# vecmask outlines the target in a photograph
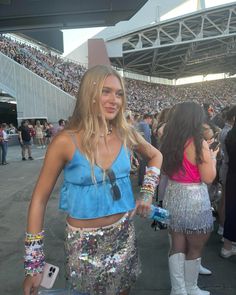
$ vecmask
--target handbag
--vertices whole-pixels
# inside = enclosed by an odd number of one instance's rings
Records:
[[[208,191],[211,203],[211,204],[215,204],[221,199],[222,193],[222,187],[221,182],[220,184],[217,180],[216,182],[214,182],[208,186]]]

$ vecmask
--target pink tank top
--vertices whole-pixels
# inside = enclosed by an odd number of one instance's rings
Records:
[[[179,172],[175,173],[170,179],[181,183],[197,183],[201,182],[201,179],[198,167],[197,165],[191,163],[187,158],[186,153],[186,149],[188,146],[193,140],[194,139],[189,139],[191,140],[188,140],[185,146],[185,148],[183,157],[182,168],[184,169],[180,169]]]

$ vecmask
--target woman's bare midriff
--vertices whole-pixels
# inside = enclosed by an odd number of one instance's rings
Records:
[[[104,217],[92,219],[76,219],[69,216],[67,216],[67,222],[72,226],[78,228],[97,228],[101,227],[108,226],[116,222],[122,218],[125,214],[126,213],[118,213],[120,214],[116,214]]]

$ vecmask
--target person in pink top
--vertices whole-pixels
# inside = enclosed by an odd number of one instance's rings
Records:
[[[218,151],[214,151],[209,150],[208,144],[203,138],[203,124],[205,119],[205,115],[203,110],[199,104],[192,102],[186,102],[175,105],[172,114],[165,127],[163,136],[161,149],[163,156],[163,163],[162,170],[169,178],[163,201],[163,207],[169,210],[171,216],[169,226],[170,240],[171,242],[169,256],[169,269],[172,289],[171,290],[171,295],[206,295],[211,294],[207,291],[201,290],[197,285],[202,252],[204,246],[208,239],[213,228],[213,219],[207,185],[213,181],[216,175],[216,155]]]

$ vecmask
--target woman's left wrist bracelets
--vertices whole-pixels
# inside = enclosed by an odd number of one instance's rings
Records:
[[[144,175],[144,179],[143,184],[140,191],[143,195],[142,199],[144,200],[142,201],[147,201],[154,196],[156,188],[159,183],[159,179],[160,171],[161,170],[156,167],[148,167],[146,170],[146,174]]]
[[[26,233],[25,236],[25,251],[24,262],[25,276],[29,275],[33,276],[39,273],[42,273],[44,268],[45,262],[45,257],[43,249],[44,241],[44,231],[39,232],[41,233],[36,234]]]

